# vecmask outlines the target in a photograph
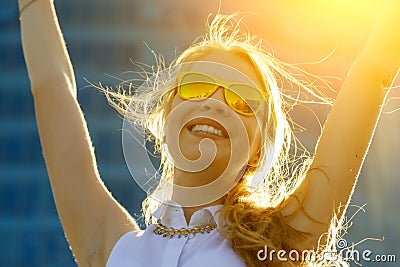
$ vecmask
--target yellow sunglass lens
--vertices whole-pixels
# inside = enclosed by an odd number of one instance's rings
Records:
[[[190,73],[183,76],[180,82],[179,89],[179,94],[185,99],[196,99],[196,98],[200,99],[208,97],[212,94],[215,89],[214,81],[212,78],[202,74],[196,73]]]
[[[188,83],[180,85],[179,88],[179,93],[182,98],[187,99],[201,99],[209,97],[213,92],[215,90],[215,86],[208,83],[194,82],[190,83]]]
[[[225,96],[226,100],[230,106],[238,112],[244,114],[251,114],[257,112],[262,102],[262,96],[260,92],[256,89],[249,86],[243,85],[231,85],[228,90],[225,91]]]
[[[224,95],[227,104],[238,113],[246,115],[251,115],[257,112],[263,101],[263,95],[259,90],[249,85],[231,83],[217,80],[217,79],[207,75],[199,73],[187,73],[182,76],[179,81],[178,90],[179,95],[184,99],[189,100],[201,100],[210,97],[221,85],[224,89]]]

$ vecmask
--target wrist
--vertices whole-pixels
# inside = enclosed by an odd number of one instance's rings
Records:
[[[23,12],[27,9],[33,4],[39,0],[30,0],[28,1],[19,1],[19,17],[20,21],[23,14]]]
[[[21,20],[22,16],[25,15],[25,12],[32,12],[32,10],[37,9],[37,6],[42,5],[46,3],[53,3],[53,0],[18,0],[19,8],[19,20]]]

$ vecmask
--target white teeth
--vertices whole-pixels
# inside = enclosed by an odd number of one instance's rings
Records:
[[[223,137],[222,131],[215,128],[211,126],[207,125],[197,125],[193,126],[191,131],[194,132],[201,132],[216,135],[220,137]]]

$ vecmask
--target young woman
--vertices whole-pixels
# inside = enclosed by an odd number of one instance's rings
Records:
[[[135,221],[113,197],[101,182],[85,121],[78,103],[74,74],[51,0],[19,0],[23,46],[30,79],[40,137],[57,209],[65,232],[79,266],[269,266],[299,265],[303,259],[290,251],[320,250],[330,246],[333,236],[326,235],[335,216],[342,218],[373,134],[387,91],[400,65],[400,33],[393,25],[400,25],[400,1],[390,0],[349,73],[334,104],[312,157],[294,156],[290,146],[295,140],[285,113],[285,97],[278,85],[277,78],[284,77],[299,87],[320,98],[313,90],[298,82],[285,71],[280,63],[232,24],[232,17],[217,15],[211,23],[207,37],[187,49],[171,64],[167,81],[159,82],[131,96],[120,92],[106,91],[109,100],[131,123],[144,127],[152,136],[162,154],[162,178],[160,184],[146,202],[148,222],[152,222],[145,231],[140,231]],[[260,251],[266,246],[270,250],[286,252],[261,259]]]

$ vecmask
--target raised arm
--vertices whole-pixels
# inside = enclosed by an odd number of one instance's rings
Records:
[[[114,244],[121,235],[128,231],[138,229],[137,225],[129,215],[112,197],[100,179],[95,160],[94,152],[83,115],[76,98],[77,94],[74,73],[57,19],[52,0],[36,0],[25,8],[20,17],[23,48],[34,99],[36,117],[43,151],[57,209],[65,232],[79,266],[104,266]],[[20,10],[28,4],[30,0],[19,0]]]
[[[325,124],[320,138],[317,145],[313,162],[308,172],[304,182],[294,194],[298,199],[304,199],[301,209],[288,218],[288,223],[295,228],[311,233],[313,235],[302,246],[306,249],[315,246],[319,236],[323,233],[328,231],[328,226],[335,211],[341,218],[353,191],[359,172],[368,149],[388,90],[400,66],[400,32],[399,28],[400,22],[400,0],[389,0],[382,14],[376,22],[365,45],[351,68]],[[282,212],[285,214],[291,214],[298,204],[296,198],[291,198]]]

